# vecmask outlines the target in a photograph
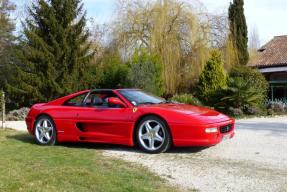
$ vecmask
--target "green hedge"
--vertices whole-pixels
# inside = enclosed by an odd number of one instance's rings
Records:
[[[189,104],[194,105],[201,106],[202,104],[197,98],[190,94],[178,94],[174,95],[171,99],[171,101],[175,101],[181,103]]]

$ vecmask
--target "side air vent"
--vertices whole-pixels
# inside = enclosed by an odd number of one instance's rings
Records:
[[[76,123],[76,127],[82,132],[84,132],[84,127],[82,123]]]

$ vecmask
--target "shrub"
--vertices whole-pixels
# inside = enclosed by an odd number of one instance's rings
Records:
[[[160,96],[166,100],[171,100],[171,99],[174,95],[170,93],[165,92]]]
[[[239,108],[237,108],[229,107],[227,113],[232,116],[242,116],[244,114],[242,110]]]
[[[211,56],[210,58],[207,62],[202,73],[201,74],[199,78],[199,81],[197,85],[197,89],[196,94],[198,98],[206,104],[212,104],[214,99],[214,94],[218,93],[217,92],[225,87],[227,82],[227,77],[223,67],[223,64],[220,52],[216,50],[215,50],[211,52]]]
[[[139,88],[157,95],[161,95],[162,93],[161,71],[161,66],[159,58],[155,55],[149,54],[146,50],[142,49],[136,51],[131,60],[129,63],[129,70],[128,77],[129,83],[131,87]]]
[[[127,85],[127,77],[129,72],[129,68],[126,64],[122,62],[121,58],[118,56],[107,56],[107,58],[104,58],[100,66],[97,66],[96,71],[97,84],[97,88],[116,88]]]
[[[246,105],[248,106],[244,106],[243,110],[245,114],[250,115],[260,115],[264,114],[264,112],[262,108],[255,106],[250,106]]]
[[[241,77],[238,77],[234,78],[229,78],[228,87],[224,89],[220,92],[221,97],[220,102],[216,103],[215,107],[224,111],[230,107],[237,108],[241,108],[239,109],[244,110],[244,107],[248,106],[249,107],[258,107],[262,105],[262,101],[265,97],[265,95],[263,95],[259,92]]]
[[[175,95],[169,100],[174,101],[181,103],[190,104],[200,106],[202,105],[200,101],[192,95],[190,94],[177,94]]]
[[[263,104],[266,100],[268,88],[268,83],[265,79],[263,75],[258,71],[245,66],[239,66],[241,67],[236,67],[231,70],[229,75],[228,84],[227,82],[228,87],[219,91],[218,92],[215,98],[219,101],[214,105],[217,109],[228,113],[230,107],[235,108],[241,109],[245,114],[255,115],[263,113],[262,106],[263,108]]]
[[[262,105],[266,99],[267,97],[268,89],[269,85],[265,78],[257,69],[253,69],[249,67],[245,66],[237,66],[239,67],[234,67],[230,72],[229,76],[231,77],[229,78],[239,78],[243,80],[245,82],[246,86],[250,87],[258,92],[258,95],[261,95],[260,99],[261,100],[257,102]]]
[[[228,87],[225,90],[225,94],[226,96],[221,99],[222,102],[230,106],[243,109],[243,107],[247,105],[250,106],[259,106],[262,104],[262,100],[266,97],[263,95],[257,91],[258,90],[251,86],[243,79],[241,78],[230,78],[228,83]]]
[[[287,105],[285,103],[281,102],[275,102],[277,101],[273,102],[272,101],[268,103],[267,106],[268,111],[273,114],[275,113],[279,114],[286,113],[287,111]]]
[[[271,115],[271,116],[275,115],[275,112],[270,108],[268,109],[267,110],[267,115]]]

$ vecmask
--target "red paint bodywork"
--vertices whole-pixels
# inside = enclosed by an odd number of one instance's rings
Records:
[[[57,131],[57,138],[58,142],[93,142],[104,143],[121,144],[130,146],[134,146],[133,135],[133,131],[140,119],[148,115],[155,115],[163,119],[167,124],[171,133],[174,146],[211,146],[221,142],[224,135],[228,135],[231,139],[234,135],[234,119],[216,111],[206,108],[183,104],[168,104],[146,105],[134,106],[115,89],[113,91],[125,104],[125,108],[101,108],[77,106],[63,106],[64,102],[76,96],[89,92],[89,90],[83,91],[66,96],[47,103],[41,103],[33,105],[26,119],[27,128],[30,134],[34,134],[34,124],[38,116],[45,114],[51,117],[54,121]],[[228,125],[232,123],[232,129],[226,133],[221,133],[218,127]],[[206,133],[204,129],[216,127],[219,132],[211,133]]]

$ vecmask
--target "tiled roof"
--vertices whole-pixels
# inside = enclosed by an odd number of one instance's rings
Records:
[[[287,35],[283,35],[285,36],[276,36],[270,41],[258,50],[259,55],[258,56],[258,57],[249,63],[248,66],[257,67],[270,67],[287,65]]]

